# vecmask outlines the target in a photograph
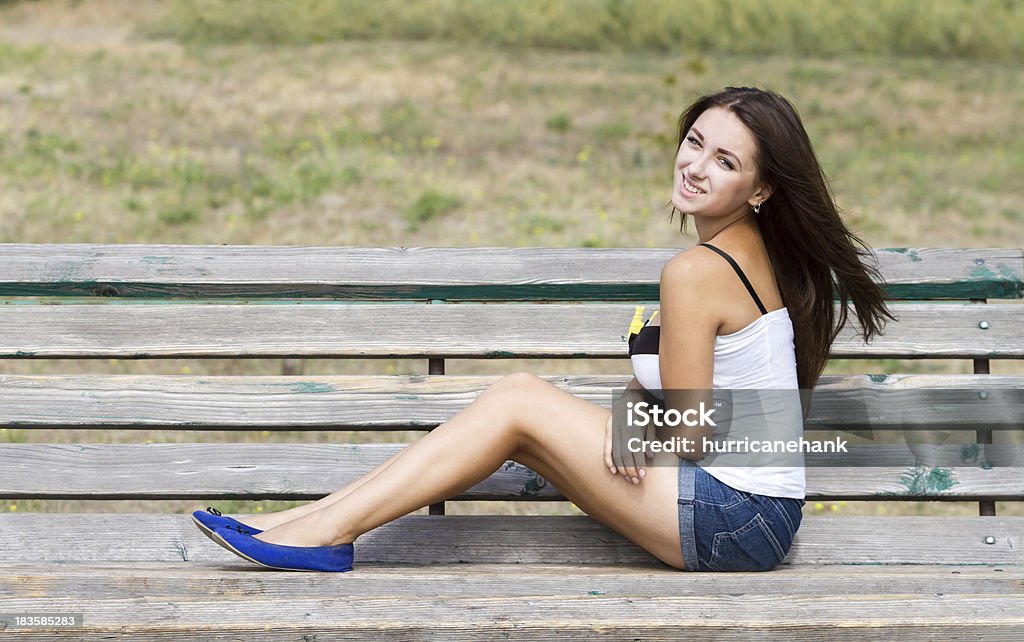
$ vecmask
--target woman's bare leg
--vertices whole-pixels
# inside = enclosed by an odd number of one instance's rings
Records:
[[[404,448],[367,473],[338,490],[320,499],[292,508],[264,514],[255,514],[248,516],[240,516],[239,519],[246,524],[264,530],[280,525],[326,507],[349,494],[377,475],[407,450]]]
[[[646,478],[636,486],[609,472],[603,458],[605,424],[610,411],[570,394],[533,375],[522,373],[502,378],[454,417],[403,450],[403,455],[334,503],[256,535],[262,541],[295,546],[321,546],[352,542],[363,533],[427,505],[448,498],[485,479],[510,458],[532,468],[589,515],[626,536],[667,563],[680,569],[683,564],[678,528],[677,473],[676,465],[648,466]],[[678,464],[673,454],[667,458]]]

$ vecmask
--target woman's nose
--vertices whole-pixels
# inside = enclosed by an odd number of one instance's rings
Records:
[[[696,178],[700,178],[704,177],[705,164],[706,160],[704,155],[702,154],[691,161],[687,169],[690,175]]]

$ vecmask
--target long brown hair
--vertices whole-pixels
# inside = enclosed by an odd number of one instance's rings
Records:
[[[780,288],[780,294],[793,322],[798,381],[800,389],[809,389],[815,386],[829,359],[831,344],[848,320],[848,301],[852,301],[866,343],[882,331],[886,318],[896,320],[885,304],[883,282],[876,265],[866,265],[861,259],[872,254],[867,244],[847,228],[841,218],[828,184],[797,111],[789,101],[774,92],[752,88],[727,87],[723,91],[697,99],[680,117],[677,150],[697,118],[708,108],[719,106],[729,110],[745,124],[757,142],[754,161],[761,181],[771,186],[772,192],[755,216]],[[834,301],[837,297],[840,303],[839,320],[835,319]],[[681,212],[680,230],[685,232],[686,213]],[[678,210],[673,206],[670,218]]]

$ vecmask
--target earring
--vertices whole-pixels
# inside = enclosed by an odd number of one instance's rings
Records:
[[[754,205],[753,212],[756,214],[758,214],[762,205],[763,201],[760,201],[755,207]]]

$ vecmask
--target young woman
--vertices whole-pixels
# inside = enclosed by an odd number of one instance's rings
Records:
[[[642,389],[707,390],[718,388],[812,389],[828,360],[831,343],[847,320],[847,303],[852,301],[866,342],[882,329],[883,317],[893,318],[885,306],[877,270],[861,263],[869,248],[842,223],[799,116],[791,104],[775,93],[751,88],[730,88],[697,100],[680,116],[671,200],[672,212],[693,217],[700,243],[669,259],[661,272],[659,323],[648,323],[630,344],[635,376],[614,412],[622,414],[622,400]],[[222,546],[255,563],[279,569],[343,571],[352,569],[352,542],[364,532],[478,484],[510,459],[533,469],[591,517],[622,534],[670,566],[683,570],[769,570],[784,560],[800,522],[805,488],[803,467],[771,469],[767,475],[755,468],[701,466],[702,452],[671,454],[673,465],[650,465],[625,450],[612,412],[574,396],[529,373],[515,373],[499,380],[459,413],[358,480],[324,498],[289,510],[246,518],[244,524],[210,509],[193,513],[196,524]],[[834,315],[834,298],[841,302],[839,320]]]

